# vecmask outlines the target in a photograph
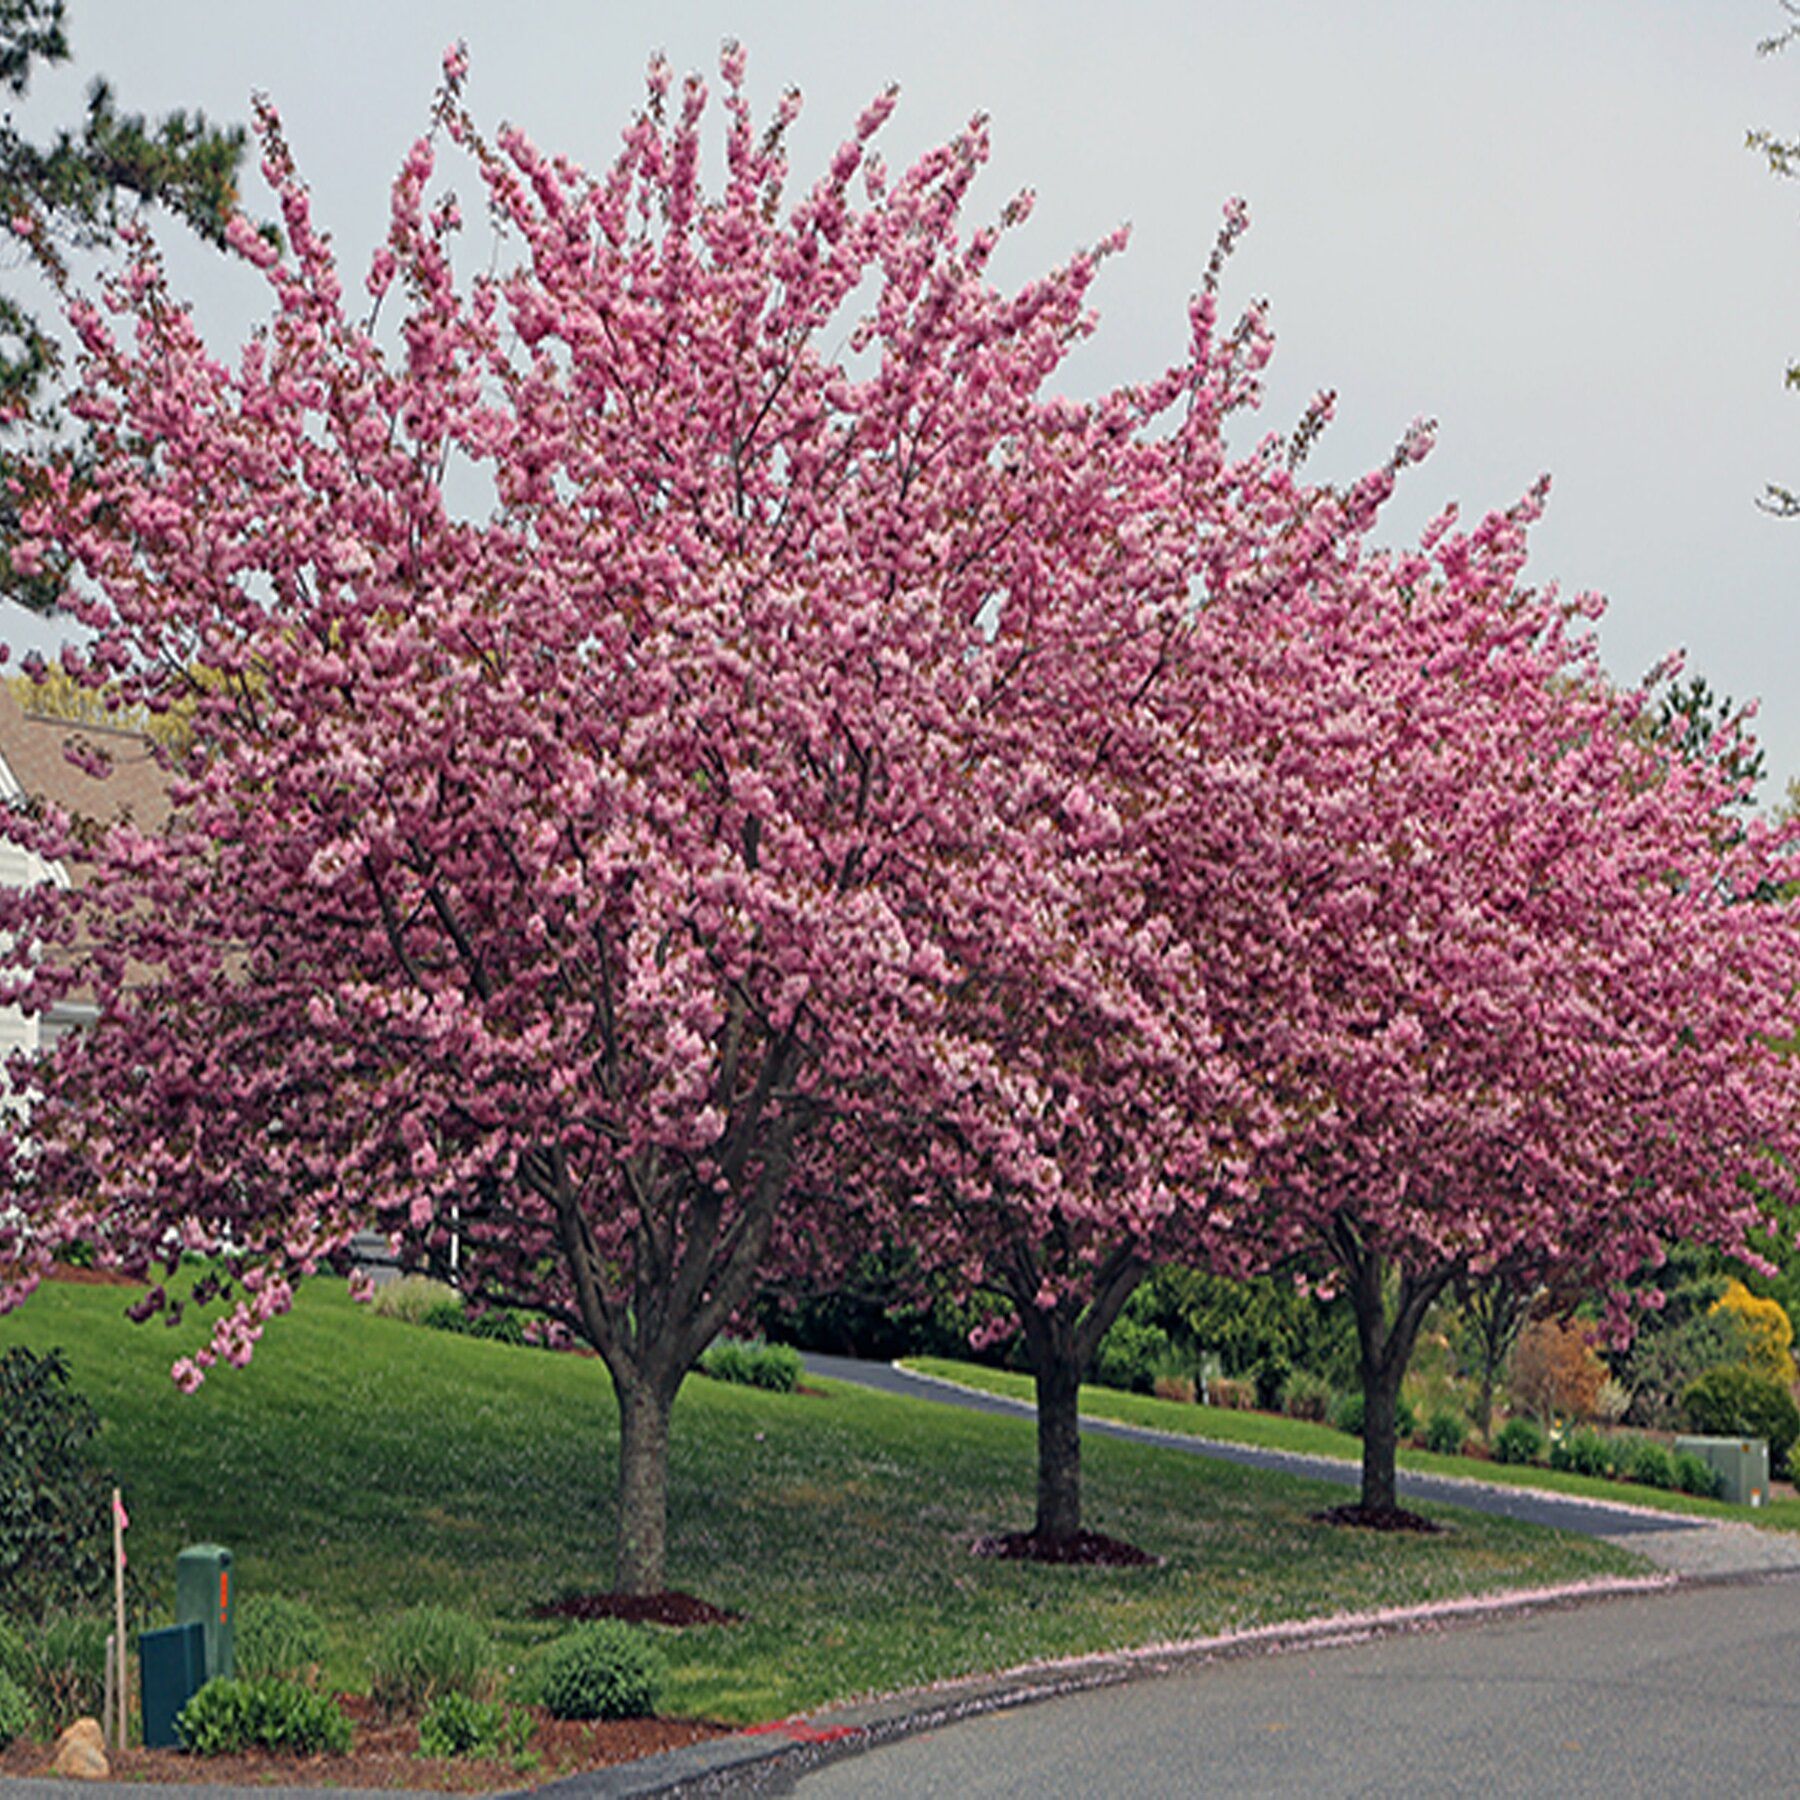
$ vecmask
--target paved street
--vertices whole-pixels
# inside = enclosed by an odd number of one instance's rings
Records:
[[[912,1796],[1007,1797],[1234,1795],[1372,1796],[1445,1794],[1593,1796],[1675,1795],[1794,1790],[1800,1761],[1800,1581],[1791,1576],[1550,1610],[1489,1624],[1234,1661],[966,1720],[743,1791],[879,1800]]]

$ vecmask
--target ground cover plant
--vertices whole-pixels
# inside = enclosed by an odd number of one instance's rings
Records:
[[[1402,1446],[1398,1452],[1398,1467],[1498,1485],[1527,1486],[1577,1496],[1714,1517],[1745,1518],[1745,1509],[1707,1498],[1715,1489],[1711,1472],[1696,1458],[1675,1456],[1660,1444],[1627,1436],[1612,1441],[1635,1446],[1630,1455],[1650,1470],[1638,1480],[1611,1480],[1541,1465],[1550,1445],[1546,1434],[1530,1419],[1521,1417],[1507,1421],[1495,1434],[1495,1461]],[[1088,1385],[1080,1393],[1084,1414],[1185,1435],[1359,1463],[1361,1441],[1344,1431],[1271,1413],[1167,1402]],[[948,1358],[905,1358],[905,1366],[920,1373],[1020,1400],[1030,1399],[1030,1384],[1014,1373]],[[1758,1526],[1800,1531],[1800,1499],[1777,1499],[1755,1512]]]
[[[752,1722],[841,1698],[1027,1661],[1327,1613],[1641,1568],[1614,1548],[1460,1514],[1451,1533],[1401,1547],[1318,1527],[1310,1516],[1335,1490],[1125,1445],[1089,1446],[1089,1479],[1110,1517],[1162,1563],[1135,1571],[1068,1570],[979,1560],[967,1552],[975,1535],[1006,1528],[1035,1448],[1030,1419],[989,1418],[842,1388],[787,1395],[692,1379],[682,1387],[672,1469],[673,1581],[742,1616],[741,1622],[658,1635],[668,1666],[659,1705],[664,1714]],[[72,1370],[104,1418],[103,1443],[130,1497],[133,1562],[168,1569],[182,1544],[213,1539],[233,1547],[240,1596],[280,1593],[315,1607],[329,1634],[325,1691],[362,1689],[380,1622],[428,1602],[472,1614],[492,1635],[502,1678],[568,1627],[532,1614],[561,1590],[605,1587],[612,1522],[592,1480],[593,1455],[617,1455],[617,1418],[587,1359],[533,1354],[379,1318],[322,1282],[272,1325],[266,1354],[184,1398],[166,1380],[164,1338],[129,1324],[119,1290],[49,1284],[0,1324],[0,1343],[69,1344]]]

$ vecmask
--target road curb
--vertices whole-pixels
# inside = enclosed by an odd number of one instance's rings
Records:
[[[1671,1573],[1610,1578],[1258,1627],[1201,1638],[1046,1662],[839,1705],[625,1764],[567,1777],[507,1799],[609,1800],[729,1790],[741,1792],[841,1756],[967,1719],[1086,1691],[1246,1657],[1329,1647],[1411,1632],[1487,1622],[1562,1607],[1669,1591],[1687,1583]]]

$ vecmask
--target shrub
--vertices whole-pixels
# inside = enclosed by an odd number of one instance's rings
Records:
[[[467,1320],[466,1328],[469,1334],[475,1337],[522,1347],[526,1341],[524,1325],[516,1313],[504,1308],[494,1308],[473,1315]]]
[[[231,1755],[252,1746],[312,1755],[322,1751],[347,1753],[351,1740],[350,1724],[332,1698],[280,1679],[248,1680],[213,1678],[192,1697],[174,1721],[182,1747],[199,1756]]]
[[[0,1673],[22,1686],[30,1689],[35,1679],[35,1659],[24,1635],[0,1615]]]
[[[307,1604],[274,1595],[248,1595],[237,1606],[235,1636],[235,1668],[242,1679],[281,1678],[315,1684],[319,1667],[329,1653],[325,1628],[317,1613]]]
[[[1631,1404],[1632,1396],[1623,1383],[1609,1375],[1601,1384],[1597,1391],[1594,1403],[1594,1417],[1610,1425],[1616,1425],[1623,1419]]]
[[[1711,1369],[1688,1385],[1682,1399],[1690,1428],[1706,1434],[1755,1436],[1767,1440],[1772,1466],[1781,1466],[1800,1434],[1800,1410],[1782,1384],[1758,1370],[1739,1364]]]
[[[1795,1329],[1786,1311],[1776,1300],[1758,1298],[1738,1279],[1729,1280],[1724,1293],[1714,1304],[1710,1312],[1735,1319],[1743,1331],[1745,1364],[1780,1384],[1784,1389],[1797,1378],[1792,1350]]]
[[[1461,1414],[1449,1409],[1439,1409],[1432,1413],[1427,1422],[1424,1436],[1426,1448],[1437,1454],[1454,1456],[1462,1454],[1468,1435],[1467,1423]]]
[[[491,1683],[492,1645],[487,1633],[476,1619],[451,1609],[427,1605],[397,1616],[379,1631],[369,1658],[372,1700],[385,1711],[420,1711],[441,1694],[455,1692],[478,1696]]]
[[[461,1300],[453,1298],[446,1300],[436,1300],[423,1308],[417,1322],[427,1328],[465,1335],[469,1329],[469,1321]]]
[[[1542,1459],[1546,1441],[1544,1432],[1532,1419],[1521,1416],[1508,1419],[1495,1435],[1492,1445],[1495,1460],[1502,1463],[1520,1465],[1535,1463]]]
[[[93,1406],[71,1385],[67,1363],[58,1349],[39,1355],[21,1346],[0,1353],[0,1591],[7,1612],[33,1621],[105,1596],[110,1579],[110,1478],[93,1458],[91,1444],[100,1427]]]
[[[1340,1396],[1334,1407],[1332,1422],[1338,1429],[1358,1437],[1362,1436],[1365,1410],[1365,1396],[1360,1390]],[[1417,1416],[1412,1404],[1403,1394],[1396,1398],[1396,1437],[1403,1439],[1411,1437],[1417,1429]]]
[[[1193,1403],[1196,1397],[1196,1387],[1192,1376],[1160,1374],[1155,1377],[1152,1390],[1156,1398],[1183,1403]]]
[[[1335,1397],[1331,1383],[1324,1377],[1307,1369],[1294,1369],[1288,1374],[1280,1397],[1281,1409],[1288,1417],[1322,1423],[1330,1418]]]
[[[1152,1392],[1157,1373],[1169,1370],[1176,1360],[1175,1347],[1167,1332],[1157,1325],[1145,1322],[1124,1313],[1114,1321],[1100,1342],[1095,1358],[1094,1377],[1100,1384],[1116,1389],[1147,1394]]]
[[[1576,1430],[1551,1445],[1549,1460],[1552,1469],[1594,1477],[1609,1477],[1616,1467],[1616,1453],[1610,1441],[1593,1430]]]
[[[499,1748],[504,1716],[500,1703],[476,1701],[459,1692],[441,1693],[427,1709],[419,1724],[420,1754],[430,1757],[451,1758],[482,1752],[491,1754]]]
[[[569,1719],[644,1717],[653,1713],[663,1673],[660,1657],[644,1635],[616,1621],[599,1621],[581,1626],[553,1643],[545,1654],[538,1677],[542,1705],[555,1717]]]
[[[1207,1403],[1226,1410],[1255,1410],[1255,1389],[1251,1382],[1240,1379],[1220,1376],[1209,1382],[1207,1388]]]
[[[704,1374],[716,1380],[778,1392],[792,1392],[798,1384],[803,1369],[800,1354],[789,1345],[725,1339],[714,1343],[702,1356],[698,1365]]]
[[[1294,1367],[1285,1355],[1271,1351],[1258,1360],[1250,1369],[1250,1377],[1254,1383],[1257,1407],[1264,1410],[1273,1411],[1280,1409],[1283,1394]]]
[[[1509,1384],[1515,1403],[1545,1421],[1555,1417],[1591,1418],[1608,1372],[1581,1330],[1553,1319],[1539,1319],[1528,1324],[1521,1333],[1512,1357]]]
[[[1719,1498],[1723,1493],[1724,1477],[1694,1452],[1680,1451],[1673,1456],[1674,1485],[1682,1492],[1700,1497]]]
[[[455,1289],[442,1282],[420,1274],[409,1274],[376,1289],[369,1306],[376,1315],[397,1319],[410,1324],[421,1324],[428,1310],[440,1306],[456,1306],[460,1313],[460,1303]]]
[[[103,1710],[105,1679],[105,1643],[112,1626],[103,1616],[88,1614],[54,1616],[38,1632],[29,1679],[21,1684],[31,1689],[44,1724],[56,1731],[84,1714],[99,1717]]]
[[[1677,1486],[1674,1454],[1665,1446],[1650,1439],[1628,1438],[1619,1441],[1617,1471],[1623,1479],[1667,1491]]]
[[[0,1750],[31,1729],[34,1719],[34,1708],[26,1688],[6,1672],[0,1670]]]

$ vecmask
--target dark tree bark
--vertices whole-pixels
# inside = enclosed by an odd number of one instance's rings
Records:
[[[1092,1299],[1084,1305],[1077,1296],[1067,1295],[1051,1310],[1036,1304],[1045,1276],[1038,1249],[1016,1242],[1009,1262],[1006,1285],[1019,1316],[1034,1377],[1037,1413],[1037,1473],[1035,1537],[1044,1544],[1065,1541],[1082,1530],[1079,1391],[1101,1339],[1148,1268],[1131,1252],[1118,1251],[1102,1265],[1091,1287]]]
[[[1360,1370],[1364,1403],[1360,1508],[1369,1515],[1397,1510],[1396,1462],[1398,1405],[1402,1381],[1427,1310],[1456,1272],[1448,1267],[1420,1273],[1400,1272],[1390,1301],[1389,1265],[1379,1252],[1364,1246],[1352,1225],[1340,1220],[1332,1229],[1330,1251],[1347,1273],[1358,1329]]]

